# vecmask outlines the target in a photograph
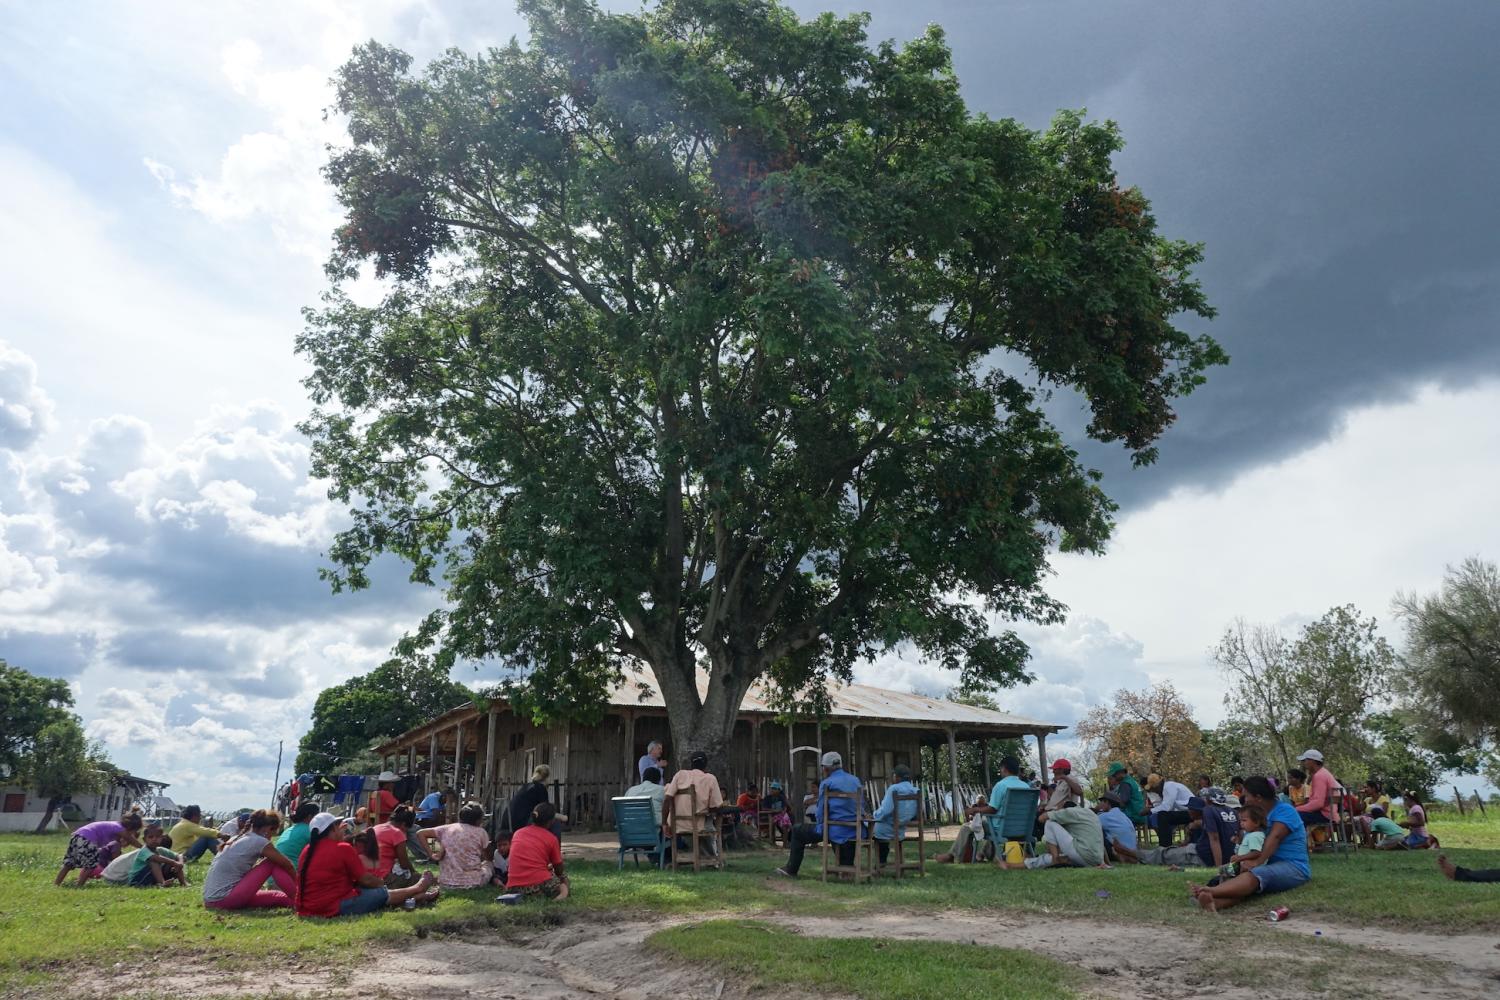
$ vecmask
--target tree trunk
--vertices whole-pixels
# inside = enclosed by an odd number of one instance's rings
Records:
[[[670,763],[673,769],[687,768],[691,754],[700,751],[708,755],[708,771],[716,775],[727,796],[732,797],[734,791],[729,770],[729,751],[735,723],[750,682],[743,680],[749,671],[715,668],[710,673],[706,696],[699,698],[695,674],[685,671],[677,663],[668,663],[663,667],[653,663],[652,668],[660,686],[667,711],[673,744]]]
[[[34,832],[38,834],[45,833],[54,815],[55,810],[60,800],[57,798],[49,798],[42,820],[39,823]]]

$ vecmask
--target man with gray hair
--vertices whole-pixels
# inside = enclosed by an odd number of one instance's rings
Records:
[[[854,844],[856,830],[853,824],[857,817],[857,803],[848,799],[827,799],[827,792],[859,794],[862,786],[859,779],[844,770],[841,755],[834,751],[823,753],[820,763],[823,776],[816,793],[806,796],[806,804],[816,805],[816,822],[795,825],[788,834],[789,857],[786,865],[776,870],[776,874],[796,879],[807,845],[824,842],[825,834],[822,822],[826,803],[830,829],[826,831],[826,839],[837,847],[840,865],[852,865],[855,859]],[[850,825],[835,825],[839,820]]]
[[[662,757],[664,750],[661,742],[653,740],[648,745],[645,754],[638,760],[638,777],[640,781],[645,781],[645,773],[648,768],[657,768],[664,777],[667,761]]]

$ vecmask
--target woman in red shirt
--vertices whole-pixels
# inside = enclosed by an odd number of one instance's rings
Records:
[[[507,889],[527,896],[542,895],[554,899],[565,899],[569,894],[569,885],[564,871],[559,840],[548,828],[556,816],[555,805],[544,801],[533,809],[530,825],[513,833],[510,850]]]
[[[330,918],[368,913],[390,906],[400,906],[409,898],[424,903],[435,902],[439,891],[431,888],[432,876],[427,872],[411,887],[392,890],[385,887],[380,877],[367,870],[347,838],[349,827],[348,820],[325,812],[317,815],[310,822],[311,836],[298,865],[299,881],[296,905],[298,915]]]

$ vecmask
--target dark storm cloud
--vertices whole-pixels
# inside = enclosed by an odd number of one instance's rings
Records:
[[[1057,108],[1086,106],[1092,117],[1118,120],[1129,145],[1118,161],[1123,180],[1146,191],[1165,234],[1207,243],[1201,277],[1221,317],[1205,325],[1234,358],[1181,408],[1153,469],[1132,472],[1123,453],[1085,444],[1085,456],[1107,472],[1106,489],[1127,505],[1148,502],[1176,485],[1222,487],[1237,472],[1327,440],[1351,407],[1401,399],[1426,380],[1457,386],[1500,373],[1500,215],[1493,186],[1500,169],[1494,42],[1500,35],[1500,3],[1298,3],[817,3],[797,3],[803,14],[827,8],[873,10],[872,38],[911,38],[930,20],[946,27],[970,109],[1043,126]],[[1075,410],[1058,415],[1065,429],[1079,434],[1086,418]]]

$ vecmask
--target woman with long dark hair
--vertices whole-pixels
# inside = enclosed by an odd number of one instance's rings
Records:
[[[1243,861],[1241,872],[1212,886],[1189,885],[1191,895],[1201,908],[1210,913],[1240,903],[1254,895],[1276,893],[1297,887],[1310,880],[1310,872],[1306,830],[1297,810],[1288,803],[1280,802],[1272,785],[1265,777],[1255,776],[1245,780],[1246,803],[1265,812],[1266,818],[1266,835],[1257,859]]]
[[[310,821],[311,837],[298,866],[297,915],[328,918],[369,913],[390,906],[401,906],[408,898],[427,903],[437,900],[438,891],[431,888],[432,876],[426,872],[412,887],[388,890],[379,875],[366,869],[348,838],[350,821],[325,812],[317,815]]]
[[[409,804],[398,804],[391,812],[388,821],[375,826],[371,829],[379,845],[379,862],[375,871],[389,888],[403,888],[412,884],[416,879],[408,847],[416,822],[414,809]]]

